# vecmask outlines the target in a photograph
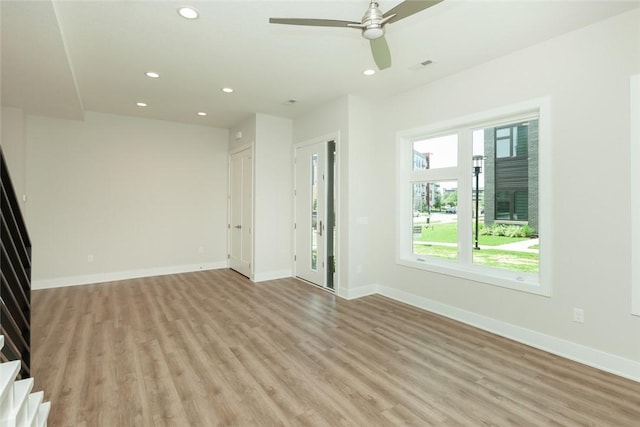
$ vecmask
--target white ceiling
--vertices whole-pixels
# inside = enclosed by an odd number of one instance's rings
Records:
[[[85,110],[144,117],[228,128],[257,112],[294,118],[328,101],[349,93],[382,99],[578,28],[640,6],[640,1],[582,1],[576,0],[530,1],[449,0],[388,26],[386,37],[392,53],[392,67],[371,77],[362,76],[363,69],[375,68],[368,45],[356,29],[303,27],[268,24],[268,17],[324,18],[359,21],[368,5],[368,0],[315,1],[295,0],[284,1],[212,0],[157,1],[151,0],[19,1],[1,0],[2,69],[2,105],[23,108],[25,112],[64,118],[81,119]],[[188,21],[177,15],[177,8],[186,4],[194,6],[200,13],[198,20]],[[379,0],[380,8],[385,11],[398,4],[400,0]],[[151,70],[161,73],[160,79],[150,79],[143,74]],[[435,62],[417,70],[417,64],[429,59]],[[234,94],[221,93],[223,86],[235,88]],[[196,116],[197,111],[207,111],[208,117]],[[141,108],[134,105],[140,100],[149,106]]]

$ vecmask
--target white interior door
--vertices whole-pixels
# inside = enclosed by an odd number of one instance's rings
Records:
[[[229,225],[230,235],[229,267],[246,276],[251,278],[252,258],[253,254],[252,235],[253,189],[253,169],[251,149],[247,149],[231,155],[230,162],[230,221]]]
[[[295,253],[295,266],[296,276],[313,283],[324,287],[333,288],[334,258],[333,250],[335,235],[334,185],[335,155],[335,143],[331,141],[302,146],[296,149],[295,170]]]

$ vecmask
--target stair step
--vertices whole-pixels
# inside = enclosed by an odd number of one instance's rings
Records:
[[[0,414],[9,414],[13,407],[13,392],[15,379],[19,372],[22,363],[18,360],[16,361],[12,361],[0,364]],[[1,421],[4,417],[0,419]]]
[[[47,421],[48,415],[50,411],[51,403],[49,402],[45,402],[40,405],[39,409],[38,420],[39,418],[39,423],[36,427],[47,427]]]
[[[33,388],[34,382],[33,378],[27,378],[27,379],[16,381],[14,385],[14,393],[13,408],[9,417],[9,419],[15,420],[15,426],[20,426],[24,425],[27,415],[29,407],[28,404],[28,397]]]
[[[47,420],[51,406],[50,402],[43,402],[44,394],[42,391],[31,393],[34,385],[33,377],[17,381],[16,380],[21,368],[21,362],[18,360],[3,363],[0,363],[0,427],[47,427]],[[0,351],[4,345],[4,337],[0,334]]]
[[[34,426],[38,426],[42,420],[39,416],[40,407],[43,399],[44,393],[41,391],[29,394],[29,411],[27,417],[26,423],[25,425],[30,427]],[[44,420],[46,421],[46,417]]]

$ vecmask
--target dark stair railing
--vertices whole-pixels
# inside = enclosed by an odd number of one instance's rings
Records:
[[[30,378],[31,350],[30,340],[31,332],[31,245],[24,221],[9,174],[1,147],[0,148],[1,163],[0,167],[1,189],[0,201],[1,209],[1,251],[0,268],[1,272],[0,295],[0,335],[4,336],[5,343],[0,354],[0,361],[21,360],[20,378]]]

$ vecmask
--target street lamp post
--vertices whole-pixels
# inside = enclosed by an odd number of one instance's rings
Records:
[[[479,176],[482,171],[482,167],[484,156],[480,155],[473,155],[473,172],[475,176],[475,240],[475,245],[474,249],[478,250],[480,249],[479,244]]]

